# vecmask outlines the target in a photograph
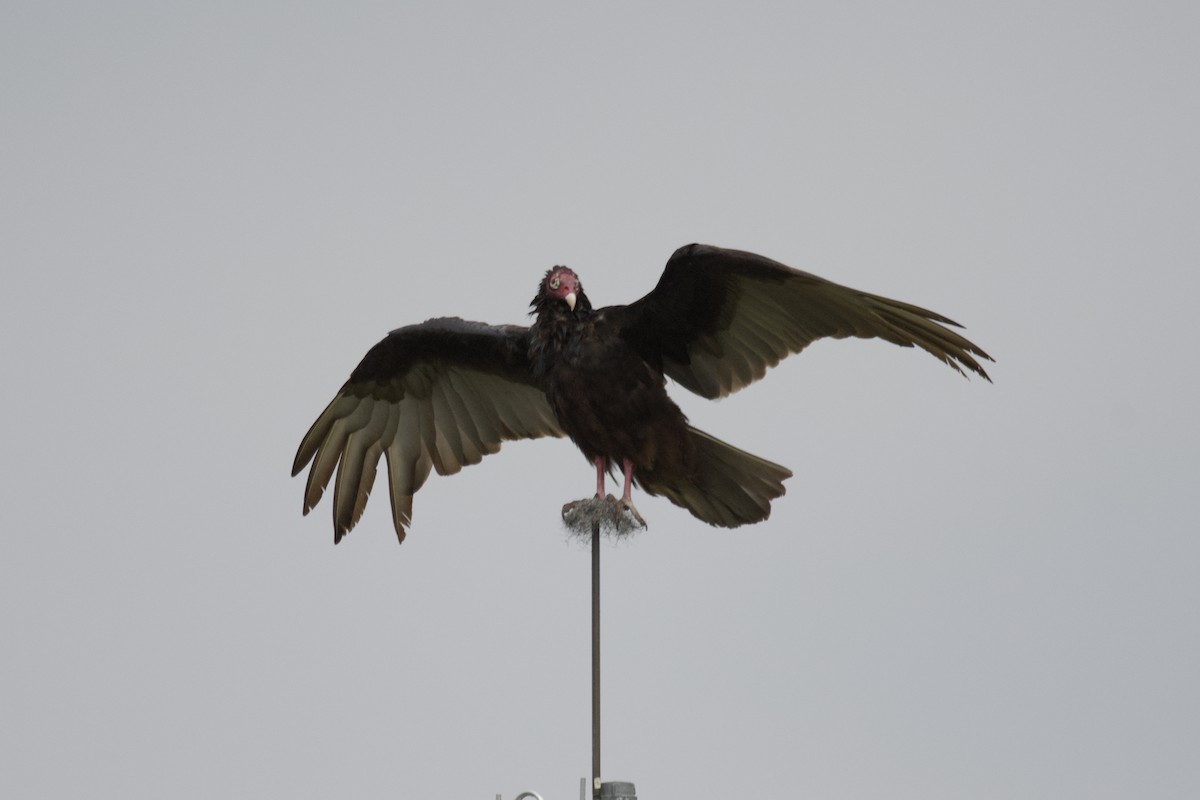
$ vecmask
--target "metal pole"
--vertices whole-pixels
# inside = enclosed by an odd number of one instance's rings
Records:
[[[599,798],[601,784],[600,749],[601,745],[600,724],[601,715],[600,704],[600,524],[597,520],[592,527],[592,757],[593,797]]]

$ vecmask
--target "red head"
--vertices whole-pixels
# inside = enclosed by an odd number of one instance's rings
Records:
[[[582,293],[582,288],[577,275],[570,269],[564,266],[556,266],[547,272],[541,287],[542,295],[548,299],[556,299],[565,302],[573,312],[578,298]]]

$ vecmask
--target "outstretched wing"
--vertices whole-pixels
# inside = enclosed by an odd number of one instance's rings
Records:
[[[411,519],[413,497],[432,469],[447,476],[499,449],[502,441],[564,435],[544,393],[530,371],[527,357],[529,329],[517,326],[495,326],[444,317],[398,329],[370,349],[336,397],[318,418],[301,442],[292,469],[295,476],[312,460],[304,498],[305,515],[318,503],[336,468],[333,503],[335,544],[356,525],[366,505],[381,455],[386,455],[393,520],[400,542]]]
[[[646,359],[689,390],[708,398],[724,397],[762,377],[768,368],[820,338],[877,337],[905,347],[918,346],[965,375],[964,367],[991,381],[977,359],[993,360],[979,347],[945,326],[960,327],[950,319],[920,307],[851,289],[751,253],[692,243],[674,252],[654,290],[629,306],[608,310],[627,340]]]

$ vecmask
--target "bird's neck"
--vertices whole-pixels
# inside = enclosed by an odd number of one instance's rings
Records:
[[[589,303],[586,307],[577,303],[574,312],[561,303],[540,304],[536,310],[536,318],[531,330],[529,357],[535,373],[544,376],[561,363],[571,363],[578,360],[583,333],[588,321],[594,314]]]

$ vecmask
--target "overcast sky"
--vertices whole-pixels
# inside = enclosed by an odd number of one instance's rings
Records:
[[[328,501],[301,518],[302,480],[288,477],[298,440],[368,348],[392,328],[442,315],[520,324],[542,271],[560,262],[577,269],[595,305],[629,302],[651,289],[673,249],[693,241],[751,250],[842,283],[939,310],[996,358],[993,381],[965,380],[926,354],[874,341],[821,342],[720,404],[671,390],[697,427],[795,471],[767,523],[731,531],[709,528],[661,498],[635,497],[650,529],[604,551],[604,778],[635,782],[640,797],[1157,798],[1200,796],[1200,544],[1196,532],[1200,391],[1195,324],[1200,238],[1200,5],[1180,2],[723,4],[55,3],[7,1],[0,8],[0,318],[5,456],[0,467],[0,796],[490,798],[536,789],[548,800],[574,797],[590,766],[589,555],[560,529],[559,506],[592,491],[593,471],[568,441],[521,442],[419,492],[409,539],[397,547],[382,489],[351,536],[334,548]]]

